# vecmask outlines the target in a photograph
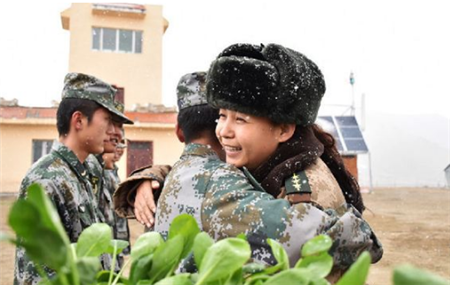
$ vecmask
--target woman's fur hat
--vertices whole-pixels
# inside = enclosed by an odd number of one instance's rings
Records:
[[[267,117],[276,123],[292,123],[306,126],[314,123],[319,109],[321,100],[325,92],[325,84],[323,76],[316,64],[300,53],[276,44],[263,45],[259,46],[248,44],[235,44],[225,49],[212,63],[208,72],[206,91],[208,103],[214,107],[228,109],[263,117]]]

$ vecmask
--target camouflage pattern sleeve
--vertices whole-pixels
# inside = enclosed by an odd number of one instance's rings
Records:
[[[292,267],[300,257],[300,249],[306,241],[319,234],[327,234],[335,240],[331,252],[338,267],[345,268],[352,264],[363,250],[369,250],[375,258],[381,249],[374,243],[372,230],[355,209],[350,206],[345,205],[338,211],[323,211],[311,204],[302,203],[291,206],[288,201],[281,199],[275,199],[270,195],[254,188],[240,170],[230,165],[226,165],[217,169],[212,176],[202,206],[201,216],[204,231],[208,232],[215,240],[244,233],[247,237],[252,247],[254,259],[272,264],[274,261],[266,241],[268,237],[274,239],[281,243],[288,253]]]
[[[126,180],[122,182],[114,193],[113,198],[114,209],[119,216],[129,218],[135,218],[133,210],[136,193],[138,186],[145,180],[155,180],[159,182],[162,190],[165,178],[168,174],[171,169],[171,165],[156,165],[154,166],[147,166],[133,171],[130,175]],[[158,195],[153,195],[156,197]]]
[[[14,275],[14,285],[33,285],[37,284],[42,279],[37,271],[35,263],[30,259],[23,247],[17,246],[16,249],[16,253]],[[56,207],[60,203],[54,200],[55,194],[55,189],[53,183],[50,181],[41,181],[38,183],[44,186],[45,185],[46,192],[55,206]],[[19,195],[19,199],[24,199],[26,196],[26,189],[34,182],[27,177],[22,181]],[[54,275],[54,271],[45,266],[42,264],[40,265],[49,278]]]

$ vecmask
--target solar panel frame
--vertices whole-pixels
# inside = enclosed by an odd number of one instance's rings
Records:
[[[354,116],[320,116],[316,122],[326,131],[330,133],[335,138],[337,146],[339,152],[344,155],[361,154],[369,152],[367,145],[364,138],[357,121]]]

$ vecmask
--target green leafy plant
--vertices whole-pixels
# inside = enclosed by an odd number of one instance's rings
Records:
[[[111,271],[101,270],[99,258],[100,254],[109,253],[114,257],[113,266],[118,253],[128,246],[127,242],[112,239],[111,228],[104,224],[94,224],[84,230],[75,244],[71,245],[57,214],[44,190],[37,184],[29,186],[27,199],[20,199],[13,206],[9,215],[9,224],[16,233],[17,239],[0,234],[1,240],[7,240],[25,248],[26,252],[35,263],[43,279],[41,284],[86,285],[114,285],[118,284],[129,285],[230,285],[234,284],[251,285],[297,284],[302,285],[323,285],[330,284],[326,279],[333,267],[333,259],[328,253],[332,245],[331,238],[324,235],[318,236],[308,241],[301,249],[301,259],[290,269],[287,253],[279,243],[271,239],[267,239],[278,264],[268,266],[255,262],[249,262],[251,249],[244,235],[233,238],[228,238],[215,242],[205,233],[200,231],[193,217],[186,215],[181,215],[173,219],[166,242],[159,233],[153,232],[144,233],[136,241],[131,251],[131,257],[118,274]],[[406,266],[394,270],[394,285],[413,284],[424,284],[441,285],[450,283],[441,277]],[[371,261],[369,254],[365,251],[336,284],[339,285],[363,285],[367,277]],[[180,265],[194,263],[199,272],[193,273],[176,273]],[[54,271],[55,275],[49,279],[40,263]],[[123,270],[131,264],[130,272],[128,277],[123,276]]]

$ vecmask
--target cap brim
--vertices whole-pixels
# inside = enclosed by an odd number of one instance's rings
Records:
[[[124,124],[134,124],[134,122],[130,119],[127,117],[122,113],[116,109],[109,106],[101,105],[103,106],[110,111],[114,115],[113,120],[117,121]]]

